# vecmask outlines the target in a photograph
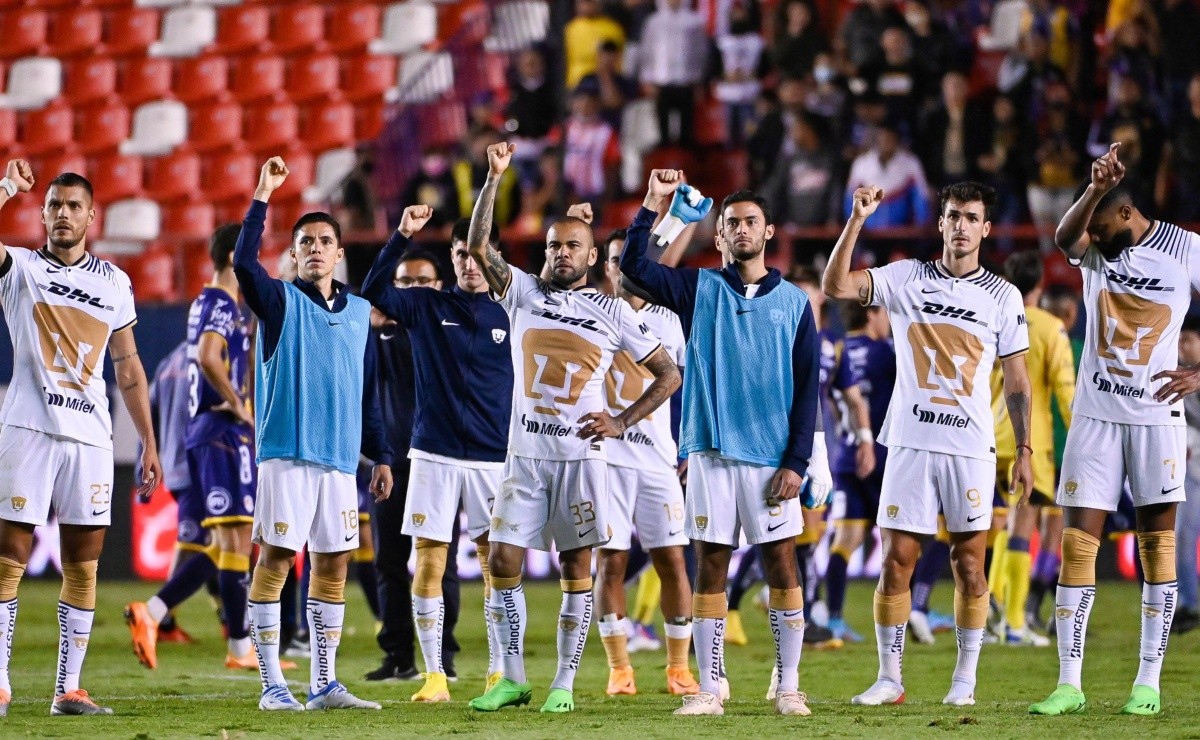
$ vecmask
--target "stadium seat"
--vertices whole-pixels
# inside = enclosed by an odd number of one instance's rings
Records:
[[[282,57],[271,54],[259,54],[241,59],[235,66],[230,91],[234,98],[243,104],[272,97],[284,89],[285,75],[285,64]]]
[[[384,94],[395,85],[398,65],[398,60],[395,56],[361,54],[346,60],[343,65],[341,87],[342,94],[353,102],[381,99]]]
[[[241,4],[243,0],[191,0],[192,3],[200,5],[221,6],[229,6]]]
[[[188,298],[198,295],[203,288],[213,279],[214,270],[208,248],[208,242],[206,237],[204,240],[190,240],[180,245],[177,251],[182,258],[182,284],[183,297]]]
[[[297,138],[299,128],[298,124],[299,114],[298,108],[290,102],[272,101],[246,110],[243,137],[248,147],[255,152],[267,152],[280,150]]]
[[[127,105],[136,106],[149,101],[161,99],[170,95],[172,87],[172,63],[170,59],[142,57],[129,60],[124,66],[118,93]]]
[[[387,104],[383,102],[361,103],[354,108],[354,138],[360,141],[375,139],[381,134],[386,124],[386,116]]]
[[[437,39],[437,8],[429,3],[416,0],[408,0],[388,6],[384,12],[381,36],[368,44],[368,49],[371,53],[382,54],[404,54],[418,50]]]
[[[146,198],[131,198],[110,203],[106,209],[102,238],[95,244],[98,251],[114,254],[132,254],[142,252],[145,243],[158,239],[161,231],[161,213],[159,205],[153,200]]]
[[[62,150],[71,142],[73,117],[72,110],[63,100],[57,100],[40,109],[28,112],[24,118],[24,126],[20,138],[21,146],[26,154],[34,156]]]
[[[17,114],[14,110],[0,108],[0,149],[6,150],[14,145],[17,140]]]
[[[240,140],[242,125],[242,108],[234,101],[222,101],[216,103],[191,109],[189,124],[189,143],[198,152],[202,153],[229,146]]]
[[[492,5],[492,21],[489,35],[484,41],[484,49],[490,52],[513,52],[530,46],[544,40],[549,24],[549,5],[542,0],[517,0]]]
[[[381,10],[379,6],[370,4],[351,4],[336,6],[331,10],[328,31],[326,37],[330,50],[341,53],[363,50],[370,41],[378,36],[381,20]]]
[[[750,170],[748,156],[744,149],[722,151],[719,156],[702,157],[698,163],[698,168],[688,180],[704,193],[733,192],[748,187]]]
[[[286,201],[299,199],[304,191],[312,184],[314,173],[314,163],[313,156],[305,149],[298,145],[292,145],[279,152],[288,166],[289,175],[281,187],[274,192],[272,196],[273,201]]]
[[[135,302],[140,303],[171,302],[178,301],[182,297],[179,290],[177,274],[177,254],[166,246],[155,244],[147,246],[139,242],[129,243],[136,250],[125,254],[137,254],[137,259],[132,259],[122,266],[127,270],[133,287]]]
[[[190,105],[215,99],[227,90],[229,79],[229,65],[226,57],[214,54],[179,60],[176,78],[172,91],[179,100]]]
[[[96,201],[107,203],[140,196],[142,192],[143,172],[143,162],[140,156],[124,154],[109,154],[95,159],[89,169],[89,177],[94,188]]]
[[[132,136],[119,147],[123,154],[160,155],[168,153],[187,140],[188,124],[188,109],[183,103],[173,100],[151,101],[139,106],[135,113]]]
[[[62,152],[46,156],[40,159],[35,170],[35,175],[46,182],[58,175],[65,172],[72,172],[86,177],[90,177],[90,170],[85,157],[76,149],[69,149]]]
[[[148,49],[150,56],[171,57],[186,57],[195,56],[214,43],[216,38],[217,24],[216,12],[212,7],[198,6],[187,6],[169,9],[163,16],[160,38]]]
[[[154,8],[159,8],[166,9],[183,6],[188,4],[188,0],[134,0],[133,4],[137,7]]]
[[[257,50],[265,45],[269,36],[270,24],[270,9],[260,5],[238,5],[220,9],[216,43],[214,49],[223,54],[243,53]]]
[[[63,85],[62,76],[62,64],[58,59],[49,57],[28,57],[13,62],[10,67],[4,94],[0,96],[0,107],[6,107],[18,110],[28,110],[40,108],[61,94]]]
[[[201,189],[201,158],[194,152],[186,148],[182,147],[167,155],[149,160],[148,165],[149,170],[146,180],[146,191],[149,196],[162,203],[166,203],[195,196]]]
[[[258,175],[258,166],[253,155],[245,151],[230,151],[209,158],[206,164],[207,169],[202,178],[204,196],[211,202],[216,203],[233,199],[242,199],[237,218],[240,220],[252,195]]]
[[[162,230],[165,237],[172,239],[193,240],[207,240],[216,228],[215,209],[211,203],[198,199],[192,199],[166,207],[163,213]]]
[[[94,54],[101,41],[103,28],[103,17],[101,11],[93,8],[74,7],[57,12],[54,16],[50,31],[48,53],[57,57],[64,57],[85,54]]]
[[[429,102],[437,99],[454,87],[454,72],[452,56],[447,52],[413,52],[404,56],[400,64],[399,80],[396,87],[385,96],[389,102],[400,102],[409,104]]]
[[[128,108],[118,100],[112,99],[103,104],[82,109],[75,116],[75,140],[83,153],[90,155],[115,149],[129,137],[131,116]]]
[[[287,54],[308,51],[320,50],[324,46],[325,24],[325,11],[322,6],[313,4],[283,5],[277,12],[270,39],[275,52]]]
[[[292,59],[288,73],[286,90],[289,97],[294,101],[302,103],[337,94],[339,86],[339,62],[335,55],[328,53],[316,53],[308,56]]]
[[[621,228],[628,227],[641,208],[642,199],[626,199],[611,202],[605,205],[602,216],[602,223],[599,230],[605,232]]]
[[[64,95],[67,101],[76,106],[94,102],[114,94],[116,90],[117,74],[117,65],[114,59],[108,56],[95,55],[74,60],[69,63],[66,69],[64,88]]]
[[[46,11],[36,8],[13,8],[0,13],[0,58],[14,58],[38,54],[42,52],[47,42],[48,22],[48,15]]]
[[[355,141],[355,109],[349,102],[332,100],[314,105],[307,109],[302,132],[303,141],[310,150],[317,153],[333,148],[350,145]]]
[[[282,235],[287,235],[289,242],[291,236],[290,232],[298,219],[305,214],[319,209],[299,199],[281,201],[276,204],[273,200],[268,217],[268,224],[271,230]],[[267,262],[264,249],[263,264],[271,270],[271,264]],[[282,249],[274,253],[278,256],[289,246],[285,243]]]
[[[465,139],[467,130],[467,116],[464,104],[457,101],[446,101],[417,107],[416,112],[419,129],[427,138],[422,141],[429,147],[444,146],[453,146]]]
[[[316,160],[314,179],[313,183],[302,192],[302,199],[308,203],[323,203],[329,200],[333,192],[353,169],[357,161],[356,151],[350,147],[344,147],[323,152]]]
[[[104,40],[104,48],[107,53],[116,56],[142,54],[158,39],[160,18],[157,10],[149,8],[121,8],[113,10],[109,15]]]
[[[23,199],[19,202],[15,202],[0,210],[0,240],[7,244],[21,245],[35,248],[46,240],[46,230],[41,218],[41,204],[31,199]]]
[[[712,98],[707,98],[694,107],[695,113],[695,134],[697,142],[703,145],[718,146],[725,146],[730,140],[727,131],[727,115],[723,104]]]
[[[653,150],[646,155],[644,169],[647,177],[650,170],[657,169],[678,169],[687,172],[695,171],[698,167],[699,160],[693,152],[685,148],[672,146],[665,146]]]

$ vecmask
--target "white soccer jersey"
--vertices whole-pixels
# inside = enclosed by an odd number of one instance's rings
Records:
[[[1178,342],[1181,325],[1190,305],[1192,285],[1200,288],[1200,236],[1158,220],[1138,244],[1124,250],[1116,260],[1107,261],[1097,248],[1089,248],[1078,263],[1082,272],[1087,323],[1073,409],[1074,413],[1105,421],[1143,425],[1185,425],[1182,402],[1170,405],[1153,400],[1155,391],[1169,380],[1151,381],[1155,373],[1178,368]]]
[[[880,436],[882,444],[991,460],[995,459],[994,418],[992,413],[989,377],[996,358],[1006,359],[1028,351],[1028,335],[1022,299],[1016,287],[982,267],[958,279],[946,272],[939,262],[910,259],[867,270],[871,282],[868,303],[884,307],[889,313],[897,356],[896,384]]]
[[[589,413],[606,410],[603,380],[618,350],[627,350],[640,364],[660,346],[659,340],[637,318],[629,304],[588,288],[567,292],[513,267],[510,284],[504,296],[498,299],[510,317],[514,375],[513,408],[509,439],[509,453],[526,458],[562,461],[605,458],[602,445],[579,438],[580,418]]]
[[[112,450],[112,424],[103,376],[104,360],[111,334],[136,323],[132,286],[126,274],[110,263],[87,253],[77,264],[66,266],[44,249],[36,251],[7,246],[8,258],[0,269],[0,299],[7,321],[14,351],[13,379],[0,412],[0,423],[65,437],[90,445]]]
[[[648,470],[665,467],[673,471],[677,463],[678,446],[671,432],[671,417],[669,404],[664,404],[619,437],[607,441],[609,464]],[[605,378],[605,394],[609,412],[616,417],[640,397],[653,381],[653,375],[643,367],[637,364],[627,351],[617,353]],[[648,305],[635,313],[636,320],[647,327],[652,335],[658,337],[672,359],[682,368],[684,364],[685,342],[680,321],[675,313],[661,306]]]

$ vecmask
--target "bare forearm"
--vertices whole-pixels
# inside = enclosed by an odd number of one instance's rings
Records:
[[[833,249],[823,276],[822,287],[827,296],[842,299],[856,299],[860,301],[866,301],[868,297],[866,283],[856,290],[850,275],[850,270],[854,246],[866,220],[851,217],[847,222]]]
[[[855,429],[870,429],[871,425],[868,405],[857,385],[847,389],[845,393],[846,398],[853,415],[855,424]]]
[[[1014,388],[1006,388],[1006,403],[1017,446],[1023,445],[1030,446],[1031,395],[1029,386],[1026,382],[1024,385]]]
[[[623,412],[618,417],[626,429],[630,428],[668,401],[681,384],[681,376],[678,369],[672,362],[672,367],[658,375],[644,393]]]
[[[156,444],[149,401],[147,378],[142,364],[136,353],[120,358],[113,358],[118,386],[137,432],[144,447],[156,449]]]
[[[1061,249],[1074,256],[1079,256],[1072,253],[1085,234],[1087,226],[1102,195],[1096,191],[1094,187],[1089,185],[1083,196],[1072,205],[1059,223],[1055,233],[1055,244]]]
[[[470,220],[467,244],[468,250],[480,267],[492,291],[500,295],[506,290],[511,276],[509,267],[499,253],[490,245],[489,238],[492,224],[495,199],[501,178],[489,174],[474,207]]]

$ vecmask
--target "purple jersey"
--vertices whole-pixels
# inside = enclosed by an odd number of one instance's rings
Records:
[[[834,472],[851,473],[855,472],[855,456],[857,448],[854,420],[850,418],[849,410],[841,399],[845,389],[857,385],[868,404],[872,431],[877,440],[890,402],[896,374],[896,360],[894,347],[890,339],[872,339],[861,332],[850,332],[835,345],[829,383],[832,397],[838,401],[840,413],[840,423],[836,429],[837,443],[833,448],[831,468]],[[876,441],[877,468],[883,467],[887,449]]]
[[[249,349],[249,335],[246,320],[234,296],[222,288],[207,285],[192,304],[189,311],[186,336],[188,359],[189,411],[191,419],[189,423],[186,444],[188,448],[204,444],[221,435],[229,426],[238,424],[232,414],[211,412],[225,402],[217,391],[207,380],[199,365],[199,342],[204,333],[215,333],[225,341],[224,356],[231,383],[241,397],[245,399],[247,392]]]

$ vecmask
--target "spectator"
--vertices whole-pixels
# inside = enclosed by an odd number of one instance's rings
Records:
[[[453,164],[452,173],[458,209],[454,219],[469,217],[489,172],[487,147],[505,140],[497,129],[481,128],[469,135],[466,157]],[[502,227],[508,226],[520,212],[521,193],[515,168],[509,168],[500,181],[494,208],[494,221]]]
[[[872,90],[883,99],[889,118],[903,123],[902,133],[907,137],[915,134],[917,114],[927,93],[927,84],[921,68],[915,60],[909,36],[905,29],[897,26],[886,29],[881,39],[883,57],[878,63],[867,66],[862,71],[859,85]]]
[[[636,77],[638,55],[642,30],[647,19],[655,11],[655,0],[609,0],[603,4],[603,13],[617,21],[623,29],[625,36],[625,43],[619,66],[625,75]]]
[[[509,76],[509,101],[505,111],[506,118],[505,129],[517,147],[512,159],[522,185],[530,183],[536,175],[538,159],[542,151],[549,143],[558,118],[555,90],[546,73],[546,64],[543,52],[532,46],[519,52]]]
[[[652,90],[656,102],[661,144],[677,143],[689,146],[694,143],[695,104],[699,86],[704,81],[709,45],[703,18],[695,11],[685,6],[685,0],[662,0],[656,11],[647,20],[643,30],[643,42],[640,47],[639,73],[641,82]],[[677,136],[672,134],[671,120],[673,116],[678,118]]]
[[[1164,132],[1155,110],[1145,101],[1141,85],[1136,78],[1123,76],[1115,80],[1116,93],[1110,112],[1093,124],[1087,144],[1089,157],[1101,157],[1113,142],[1121,142],[1120,158],[1127,171],[1125,182],[1130,189],[1135,203],[1141,209],[1152,211],[1154,185],[1162,151]]]
[[[1171,138],[1165,147],[1158,178],[1157,199],[1160,203],[1166,204],[1172,181],[1174,186],[1173,195],[1175,221],[1189,224],[1200,222],[1200,74],[1193,74],[1187,89],[1188,108],[1181,114],[1173,127]]]
[[[612,41],[620,46],[625,43],[625,32],[615,20],[601,13],[601,7],[598,0],[575,0],[575,17],[567,23],[564,29],[564,52],[566,64],[566,89],[573,90],[584,76],[594,71],[596,67],[598,50],[603,42]]]
[[[755,107],[756,129],[747,140],[746,147],[750,168],[750,180],[753,187],[762,183],[771,172],[781,147],[784,136],[784,124],[780,101],[776,92],[768,89],[762,89],[756,101]],[[779,85],[781,90],[789,81],[785,81]]]
[[[1109,78],[1108,99],[1113,100],[1118,94],[1119,77],[1131,77],[1140,82],[1144,90],[1153,91],[1158,90],[1158,34],[1154,16],[1147,14],[1139,14],[1122,23],[1114,30],[1109,63]]]
[[[843,210],[848,216],[852,207],[851,197],[855,189],[872,184],[884,190],[884,199],[867,223],[868,228],[875,229],[897,226],[928,225],[934,214],[930,204],[930,192],[924,171],[918,158],[902,146],[899,125],[889,121],[876,128],[874,146],[853,161],[845,190]]]
[[[823,144],[828,137],[825,121],[809,112],[795,117],[791,127],[790,135],[794,143],[794,154],[779,161],[770,178],[762,187],[761,193],[771,205],[776,224],[795,226],[817,226],[837,222],[839,215],[841,196],[838,179],[840,160],[835,150]]]
[[[480,131],[500,129],[505,123],[505,117],[501,109],[495,93],[490,90],[484,90],[474,94],[469,100],[467,105],[468,119],[468,138]]]
[[[1052,0],[1030,0],[1024,25],[1028,28],[1037,28],[1047,39],[1049,60],[1066,74],[1068,80],[1077,80],[1080,59],[1077,43],[1080,30],[1078,21],[1063,3]]]
[[[725,106],[729,144],[741,147],[752,121],[754,104],[762,85],[761,81],[767,70],[766,44],[762,36],[757,4],[754,0],[733,0],[731,4],[728,31],[717,38],[719,73],[713,96]]]
[[[913,47],[921,52],[915,56],[923,78],[927,80],[939,80],[947,70],[966,68],[970,63],[971,47],[955,39],[943,21],[934,17],[926,2],[912,1],[906,4],[904,14]]]
[[[402,198],[402,206],[421,204],[430,206],[433,210],[433,215],[427,224],[431,228],[441,228],[449,225],[460,217],[460,206],[456,189],[455,179],[451,171],[452,158],[448,152],[441,148],[433,148],[422,155],[417,173],[409,180]]]
[[[825,143],[839,142],[845,137],[847,105],[848,96],[842,81],[838,74],[833,55],[829,52],[822,52],[816,55],[812,72],[813,85],[805,97],[805,108],[824,119],[832,135],[832,140]]]
[[[854,100],[852,117],[848,127],[848,133],[843,148],[843,156],[846,160],[851,161],[872,147],[879,127],[887,121],[887,109],[882,97],[872,90],[868,91]]]
[[[817,54],[828,50],[828,45],[818,26],[816,11],[808,0],[786,0],[777,6],[775,17],[775,35],[772,53],[773,62],[783,77],[803,78],[813,70]]]
[[[1035,120],[1041,116],[1043,100],[1046,86],[1067,84],[1066,74],[1049,59],[1049,44],[1045,29],[1033,28],[1022,36],[1017,48],[1006,56],[1000,67],[997,85],[1000,91],[1010,96],[1028,120]]]
[[[620,162],[620,152],[617,137],[613,127],[601,118],[598,98],[590,92],[578,89],[573,93],[570,104],[571,112],[565,126],[563,169],[563,179],[569,193],[571,203],[587,202],[592,204],[594,216],[598,220],[601,202],[606,194],[611,170]]]
[[[1039,242],[1044,254],[1054,250],[1053,233],[1062,217],[1074,201],[1074,191],[1080,179],[1087,174],[1088,160],[1081,144],[1085,139],[1082,124],[1072,111],[1069,91],[1063,86],[1057,85],[1047,89],[1045,110],[1035,129],[1035,143],[1027,170],[1029,180],[1027,195],[1031,219],[1039,229]]]
[[[994,224],[1010,226],[1021,221],[1024,215],[1026,199],[1026,179],[1025,168],[1028,144],[1028,136],[1023,122],[1012,99],[1000,94],[993,100],[991,117],[987,122],[985,137],[985,149],[978,155],[976,162],[982,180],[994,188],[997,195],[996,204],[993,208],[992,220]],[[1005,252],[1011,251],[1013,244],[1011,237],[1002,237],[997,244]]]
[[[860,75],[866,68],[883,63],[883,52],[879,41],[887,29],[893,27],[903,27],[905,23],[904,18],[896,8],[892,0],[865,0],[853,8],[846,16],[841,31],[841,36],[845,60],[854,75]]]
[[[942,77],[942,100],[939,106],[923,118],[917,148],[930,181],[938,189],[954,182],[979,179],[977,160],[987,147],[987,116],[974,102],[967,99],[968,83],[966,76],[960,72],[952,71]]]
[[[1188,93],[1190,80],[1195,73],[1200,72],[1200,44],[1196,44],[1196,29],[1200,27],[1200,11],[1193,0],[1161,0],[1153,5],[1161,32],[1159,38],[1161,48],[1159,72],[1161,77],[1166,105],[1167,121],[1172,124],[1178,119],[1182,120],[1187,117],[1189,109]]]
[[[620,71],[621,57],[619,46],[611,41],[606,41],[601,44],[597,58],[596,70],[582,79],[576,89],[589,92],[598,97],[602,116],[615,130],[619,130],[623,109],[628,102],[638,97],[637,85],[634,80]]]
[[[359,144],[356,148],[356,163],[334,195],[334,214],[340,224],[348,231],[375,231],[377,224],[377,206],[372,179],[374,169],[375,151],[373,143],[368,142]]]

